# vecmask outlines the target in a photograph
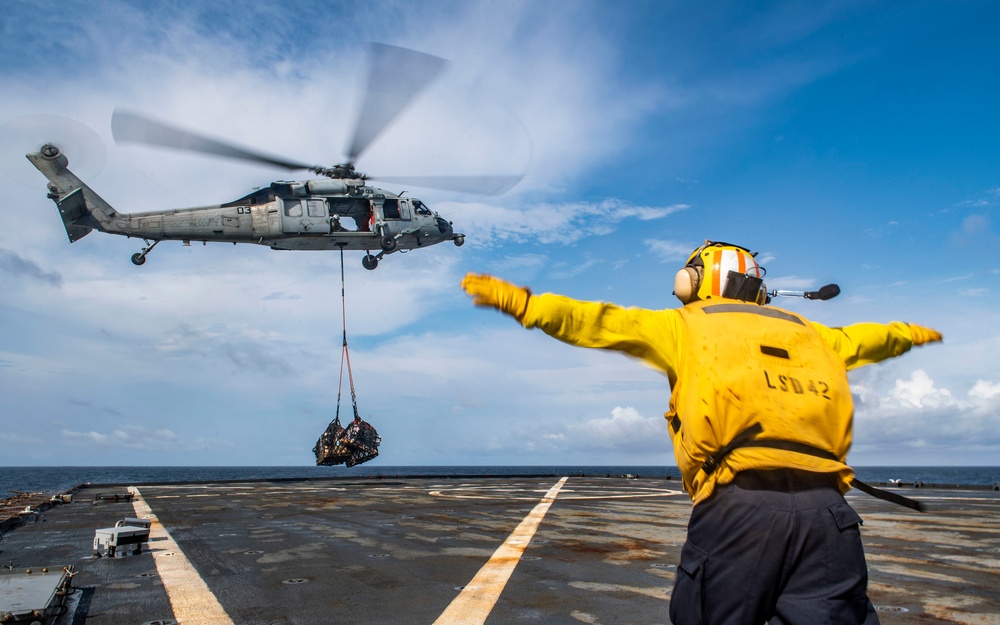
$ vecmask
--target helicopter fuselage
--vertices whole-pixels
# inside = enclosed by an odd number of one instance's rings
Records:
[[[447,241],[462,245],[465,236],[454,232],[451,224],[416,198],[405,197],[367,185],[363,179],[321,179],[302,181],[279,181],[226,204],[138,213],[119,213],[70,171],[67,158],[54,146],[48,145],[26,157],[49,179],[49,196],[58,206],[71,243],[95,229],[103,232],[144,239],[148,246],[131,260],[138,265],[143,264],[147,253],[160,241],[249,243],[267,246],[277,250],[358,250],[368,252],[364,260],[365,267],[373,270],[384,254],[428,246]]]

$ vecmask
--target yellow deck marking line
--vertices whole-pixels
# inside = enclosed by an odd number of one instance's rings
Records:
[[[496,551],[490,559],[437,619],[433,625],[482,625],[489,615],[545,515],[568,477],[563,477],[544,495],[542,499]]]
[[[232,621],[196,570],[145,501],[136,487],[129,487],[129,491],[134,494],[133,507],[137,517],[151,519],[150,541],[156,541],[156,549],[150,549],[159,577],[168,596],[175,620],[184,625],[234,625]]]

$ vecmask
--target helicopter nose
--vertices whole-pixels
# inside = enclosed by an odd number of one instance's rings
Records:
[[[436,220],[439,231],[445,238],[451,235],[453,231],[452,225],[444,219],[440,217],[437,217]]]

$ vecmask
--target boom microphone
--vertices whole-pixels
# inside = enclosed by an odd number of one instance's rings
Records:
[[[804,298],[812,300],[816,299],[825,301],[837,296],[840,292],[839,286],[835,284],[829,284],[822,287],[817,291],[809,292],[804,293]]]
[[[835,284],[829,284],[822,287],[817,291],[804,292],[802,291],[778,290],[774,290],[770,292],[771,297],[783,296],[794,297],[800,297],[811,300],[828,300],[837,296],[840,292],[839,286]]]

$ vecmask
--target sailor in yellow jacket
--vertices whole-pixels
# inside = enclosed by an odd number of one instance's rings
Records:
[[[622,351],[665,373],[672,392],[666,419],[684,486],[695,504],[670,606],[671,621],[678,624],[749,624],[879,623],[867,594],[867,571],[858,528],[862,520],[843,498],[854,477],[846,461],[852,438],[853,406],[846,371],[903,354],[915,345],[942,340],[938,331],[907,323],[861,323],[832,329],[796,314],[769,306],[762,270],[748,249],[710,240],[692,253],[675,278],[674,293],[684,305],[679,309],[652,310],[581,301],[554,294],[533,295],[529,290],[488,275],[468,274],[461,284],[477,305],[495,308],[513,317],[526,328],[536,328],[571,345]]]

